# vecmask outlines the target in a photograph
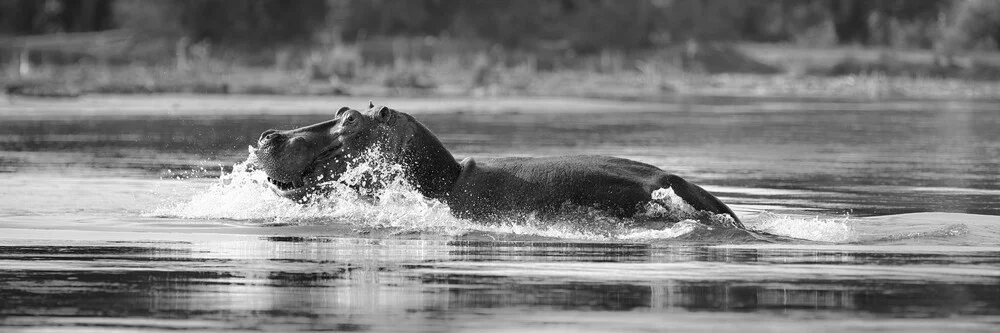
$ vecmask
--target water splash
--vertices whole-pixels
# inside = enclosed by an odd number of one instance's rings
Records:
[[[807,240],[827,242],[849,242],[857,240],[858,236],[854,226],[855,220],[847,216],[836,218],[821,218],[817,216],[810,218],[781,215],[765,212],[747,222],[748,227],[756,231]]]
[[[253,147],[249,147],[249,155],[246,161],[234,165],[233,172],[221,175],[218,182],[186,201],[158,209],[152,214],[156,216],[196,219],[221,219],[242,221],[253,224],[306,225],[348,224],[360,228],[390,228],[403,232],[429,232],[457,237],[471,232],[604,241],[625,240],[631,241],[676,238],[697,230],[710,230],[733,220],[726,214],[715,215],[697,211],[669,189],[656,190],[645,211],[634,218],[621,218],[609,216],[595,208],[564,205],[560,215],[540,217],[536,214],[513,216],[489,223],[478,223],[454,217],[447,205],[439,201],[426,198],[404,179],[400,165],[388,162],[378,149],[371,149],[359,155],[340,178],[319,183],[323,190],[309,196],[305,205],[277,196],[267,187],[267,175],[254,167],[256,159]],[[369,188],[374,182],[380,190],[376,192],[359,191],[355,188]],[[661,221],[681,221],[677,223],[666,223]]]
[[[707,230],[710,228],[692,220],[683,220],[664,229],[656,230],[637,230],[621,235],[619,239],[628,240],[635,240],[640,241],[647,240],[672,239],[687,235],[700,230]]]
[[[711,228],[736,228],[736,222],[729,214],[715,214],[710,212],[697,210],[674,192],[671,188],[663,188],[653,191],[651,195],[652,200],[646,204],[642,212],[635,217],[641,220],[698,221]]]
[[[156,216],[208,219],[224,219],[258,221],[280,218],[300,218],[310,216],[302,210],[300,206],[286,199],[278,197],[265,186],[267,176],[261,171],[252,170],[253,159],[252,155],[248,160],[234,165],[232,173],[224,173],[220,176],[219,181],[211,186],[203,193],[197,194],[187,201],[155,210],[152,214]]]
[[[366,200],[361,193],[350,189],[349,185],[372,181],[364,176],[375,172],[382,174],[398,174],[397,166],[377,162],[381,157],[374,151],[359,159],[358,165],[352,167],[338,180],[331,180],[320,184],[325,190],[322,195],[312,195],[309,199],[309,204],[300,204],[277,195],[268,188],[266,173],[253,167],[257,159],[251,146],[250,153],[246,161],[234,165],[232,173],[221,175],[218,182],[209,187],[205,192],[194,196],[190,200],[156,210],[153,215],[197,219],[222,219],[246,221],[250,223],[273,224],[314,225],[332,223],[350,223],[363,222],[361,226],[411,228],[431,225],[443,229],[461,230],[465,223],[452,217],[446,206],[436,201],[425,199],[399,176],[383,183],[383,191],[371,200]],[[433,221],[428,223],[419,221]]]

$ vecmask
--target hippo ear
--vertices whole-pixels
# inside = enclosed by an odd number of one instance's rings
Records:
[[[395,116],[395,111],[385,106],[381,106],[378,111],[376,115],[377,118],[380,122],[389,124],[393,123],[395,119],[394,114]]]
[[[346,111],[350,110],[350,108],[345,106],[343,107],[342,107],[337,111],[336,116],[338,116],[338,117]]]

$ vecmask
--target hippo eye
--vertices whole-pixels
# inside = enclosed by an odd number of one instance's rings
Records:
[[[356,120],[355,119],[354,115],[350,115],[344,120],[348,123],[352,123]]]

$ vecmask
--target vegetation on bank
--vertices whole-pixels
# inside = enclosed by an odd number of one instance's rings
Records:
[[[84,93],[213,93],[321,95],[552,95],[648,99],[695,94],[814,96],[858,98],[1000,98],[1000,53],[1000,2],[987,0],[804,0],[800,1],[656,0],[612,1],[590,0],[491,1],[465,0],[248,0],[244,1],[204,0],[149,1],[131,0],[0,0],[0,84],[8,93],[41,96],[72,96]]]
[[[4,81],[9,94],[57,97],[70,97],[88,93],[126,94],[181,93],[212,94],[346,95],[373,96],[564,96],[648,100],[666,99],[688,95],[717,95],[836,98],[876,100],[918,98],[1000,99],[1000,82],[994,79],[999,72],[995,56],[959,58],[965,64],[946,67],[934,63],[931,53],[897,55],[865,49],[796,49],[792,53],[788,47],[771,45],[744,45],[740,47],[727,46],[705,47],[691,54],[666,50],[651,52],[642,58],[629,58],[622,55],[593,56],[572,68],[542,71],[533,66],[516,63],[509,65],[486,56],[478,57],[478,61],[465,62],[459,58],[404,62],[384,66],[370,65],[348,58],[327,59],[305,68],[277,70],[273,68],[247,66],[209,59],[190,61],[184,69],[169,65],[103,64],[38,66],[29,77],[7,77]]]

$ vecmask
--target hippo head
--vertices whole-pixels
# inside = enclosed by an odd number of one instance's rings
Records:
[[[402,155],[401,151],[412,134],[412,117],[383,106],[377,107],[370,104],[368,110],[360,111],[344,107],[339,109],[334,119],[291,130],[268,130],[261,133],[255,153],[257,157],[257,166],[267,174],[271,189],[279,195],[295,200],[301,200],[308,194],[318,189],[320,183],[337,179],[350,166],[352,161],[363,155],[368,149],[376,148],[391,162],[397,162]]]

